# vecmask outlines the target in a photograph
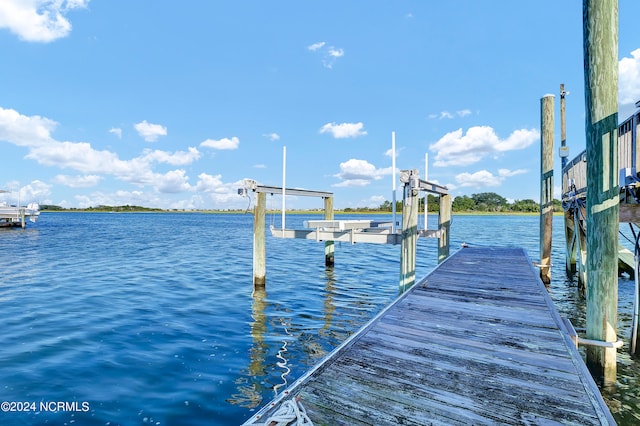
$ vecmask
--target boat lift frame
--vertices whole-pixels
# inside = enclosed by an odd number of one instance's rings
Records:
[[[438,262],[444,261],[449,254],[449,231],[451,219],[451,199],[446,187],[419,179],[418,169],[400,171],[400,180],[404,187],[402,226],[400,232],[395,230],[395,215],[392,221],[356,220],[335,220],[333,209],[333,193],[330,192],[260,185],[254,180],[244,179],[243,187],[238,190],[239,195],[248,196],[249,191],[257,193],[254,212],[253,261],[253,278],[254,288],[264,288],[266,281],[266,247],[265,243],[266,225],[265,214],[267,193],[289,195],[318,197],[324,199],[324,220],[312,220],[303,222],[306,229],[287,229],[283,226],[280,230],[270,225],[272,237],[306,239],[325,242],[325,265],[334,266],[334,242],[388,244],[401,245],[401,262],[400,283],[401,289],[406,289],[415,283],[416,243],[419,236],[439,239],[438,248]],[[418,230],[418,208],[420,191],[439,195],[440,201],[438,230]]]

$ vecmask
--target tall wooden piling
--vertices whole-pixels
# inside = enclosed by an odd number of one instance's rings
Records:
[[[334,241],[325,241],[325,266],[329,267],[334,266],[335,260],[335,248]],[[333,197],[324,197],[324,220],[334,220]]]
[[[402,220],[401,257],[400,262],[401,266],[399,287],[402,292],[415,283],[416,273],[416,254],[418,223],[419,191],[417,183],[419,179],[419,174],[418,170],[406,170],[401,172],[401,180],[404,185]]]
[[[450,236],[451,214],[452,205],[451,200],[451,195],[447,194],[441,194],[439,197],[439,214],[438,218],[440,235],[438,241],[438,263],[440,263],[450,256]]]
[[[583,0],[583,10],[586,128],[587,164],[587,339],[609,342],[616,342],[617,304],[618,287],[617,282],[619,203],[617,128],[618,76],[618,0]],[[587,346],[587,364],[594,376],[607,384],[616,382],[616,349]]]
[[[568,160],[568,151],[566,152],[562,151],[567,148],[566,141],[566,102],[565,98],[568,93],[565,90],[564,84],[560,84],[560,108],[561,130],[561,166],[563,169],[566,165]]]
[[[253,279],[254,289],[264,289],[266,282],[266,246],[265,242],[266,238],[266,221],[265,216],[266,196],[266,192],[258,192],[256,195],[256,202],[254,210],[253,253]]]
[[[566,272],[569,277],[576,272],[576,262],[577,244],[575,243],[576,229],[573,212],[569,209],[564,211],[564,218],[565,238],[567,245],[565,252],[565,262]],[[560,110],[561,132],[561,146],[560,150],[561,164],[563,171],[568,161],[568,151],[565,151],[566,147],[566,102],[565,98],[567,94],[564,84],[560,84]]]
[[[544,284],[550,284],[551,280],[551,257],[552,235],[553,207],[553,180],[554,158],[554,95],[547,94],[541,100],[541,174],[540,199],[540,277]]]

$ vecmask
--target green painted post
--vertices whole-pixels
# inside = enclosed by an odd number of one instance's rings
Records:
[[[254,210],[254,224],[253,247],[253,283],[256,290],[264,289],[266,284],[266,246],[265,242],[266,236],[266,222],[265,217],[266,193],[262,192],[257,192],[256,197],[257,201]]]
[[[334,241],[325,241],[325,266],[329,267],[334,266],[335,260],[335,248]],[[324,220],[334,220],[333,197],[328,197],[324,199]]]
[[[548,285],[551,281],[551,258],[552,236],[553,206],[554,133],[554,95],[547,94],[541,100],[541,175],[540,200],[540,277],[544,284]]]
[[[618,294],[617,275],[619,214],[618,149],[617,143],[618,101],[618,0],[584,0],[583,5],[586,129],[587,163],[587,338],[600,341],[617,342],[617,298]],[[587,346],[587,365],[595,378],[607,384],[616,383],[616,349]]]
[[[438,242],[438,263],[443,261],[450,255],[450,236],[451,214],[452,203],[451,202],[451,197],[449,194],[439,195],[439,214],[438,218],[440,235]]]
[[[406,170],[401,172],[401,180],[404,184],[404,190],[402,216],[401,245],[401,266],[399,287],[401,292],[407,289],[415,283],[416,275],[416,255],[419,201],[418,196],[419,191],[414,181],[420,178],[417,170]]]

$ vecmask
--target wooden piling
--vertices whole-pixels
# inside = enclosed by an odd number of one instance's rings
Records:
[[[418,197],[419,191],[415,182],[420,179],[418,170],[407,170],[401,172],[401,180],[404,184],[403,197],[402,224],[401,253],[401,257],[400,262],[401,266],[399,287],[400,291],[404,291],[415,283],[416,273],[416,256],[418,221],[418,213],[419,201]]]
[[[618,62],[618,0],[583,0],[583,9],[586,127],[587,167],[587,339],[609,342],[617,342],[617,264],[619,215],[618,150],[617,144]],[[594,376],[607,384],[616,383],[616,349],[591,346],[587,348],[587,365]]]
[[[578,242],[577,253],[580,259],[577,270],[578,276],[578,286],[581,293],[586,297],[587,279],[587,245],[588,247],[586,232],[587,227],[584,219],[580,218],[586,218],[586,207],[576,207],[578,218],[576,222],[577,230],[576,241]]]
[[[266,192],[258,192],[256,195],[256,202],[254,210],[254,223],[253,246],[253,279],[254,289],[264,289],[266,282],[266,223],[265,216],[266,196]]]
[[[566,102],[565,98],[567,94],[565,90],[564,84],[560,84],[560,107],[561,129],[561,150],[565,148],[566,148]],[[568,160],[567,158],[568,152],[564,153],[561,151],[561,166],[563,169],[566,165]]]
[[[452,205],[451,200],[451,195],[447,194],[441,194],[439,197],[439,214],[438,218],[440,235],[438,242],[438,263],[440,263],[450,256],[450,236],[451,214]]]
[[[566,274],[571,277],[576,271],[576,256],[577,252],[576,235],[576,225],[574,221],[573,212],[567,209],[564,213],[565,241],[566,241],[565,260]],[[565,98],[567,93],[564,84],[560,84],[560,110],[561,130],[561,165],[563,172],[568,161],[567,157],[568,153],[562,151],[566,146],[566,103]]]
[[[565,242],[566,240],[565,257],[565,262],[566,272],[568,276],[572,276],[576,271],[576,256],[577,252],[576,237],[576,225],[574,221],[573,212],[567,209],[564,214]]]
[[[325,266],[330,267],[334,266],[335,260],[335,248],[334,241],[325,241]],[[324,197],[324,220],[334,220],[333,197]]]
[[[551,280],[551,257],[552,235],[553,207],[553,180],[554,158],[554,95],[548,95],[544,96],[541,100],[541,175],[540,198],[540,277],[544,284],[550,284]]]

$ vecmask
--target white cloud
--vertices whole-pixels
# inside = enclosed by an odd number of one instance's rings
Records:
[[[70,142],[59,142],[52,140],[47,143],[31,146],[26,158],[34,160],[41,164],[74,169],[83,173],[104,173],[110,170],[117,170],[124,166],[124,162],[118,159],[117,155],[108,151],[98,151],[93,149],[89,143],[80,142],[76,143]]]
[[[332,123],[328,123],[323,126],[322,127],[319,132],[322,134],[327,133],[331,133],[334,138],[354,138],[359,136],[363,136],[367,134],[367,132],[363,130],[364,125],[361,121],[357,123],[344,123],[340,124]]]
[[[263,136],[268,138],[268,139],[272,141],[276,141],[280,139],[280,138],[279,134],[275,133],[270,133],[268,134],[263,134]]]
[[[328,55],[333,58],[338,58],[344,56],[344,50],[341,48],[337,48],[331,47],[329,48],[328,49]]]
[[[631,52],[631,57],[624,57],[619,62],[619,100],[620,104],[635,104],[636,101],[640,100],[640,49],[637,49]]]
[[[96,150],[87,142],[58,141],[51,135],[57,124],[52,120],[38,116],[27,116],[10,109],[0,108],[0,140],[28,149],[26,157],[44,165],[77,171],[79,175],[61,174],[52,179],[52,183],[77,188],[84,188],[97,184],[107,176],[135,185],[152,188],[152,191],[119,191],[112,193],[96,192],[74,198],[75,205],[82,207],[96,206],[100,204],[109,205],[137,204],[151,207],[176,208],[203,208],[211,204],[233,208],[246,208],[246,201],[237,195],[237,188],[242,186],[242,182],[224,183],[221,175],[200,174],[195,185],[190,184],[187,172],[181,169],[171,170],[167,172],[157,172],[154,168],[156,164],[187,165],[199,159],[201,155],[197,148],[191,147],[184,151],[168,152],[146,149],[139,156],[129,159],[120,159],[116,153],[105,150]],[[48,193],[50,185],[34,183],[28,188],[23,190],[34,196],[33,200],[41,202]],[[170,194],[192,192],[190,199],[177,201]],[[231,143],[237,147],[237,138],[231,138]],[[61,201],[57,204],[65,205],[68,201]],[[28,200],[23,194],[22,200]]]
[[[486,170],[482,170],[474,173],[462,173],[455,176],[455,179],[458,187],[474,187],[478,188],[491,187],[497,187],[501,185],[507,177],[509,177],[529,172],[527,170],[521,169],[516,170],[500,169],[498,171],[498,175],[494,175],[490,172]]]
[[[191,187],[188,182],[189,179],[184,170],[174,170],[163,174],[156,174],[154,178],[155,180],[155,185],[157,190],[162,193],[177,193],[191,190]]]
[[[84,188],[96,186],[103,178],[103,177],[96,175],[81,175],[77,176],[61,175],[57,175],[52,180],[54,183],[62,185],[73,188]]]
[[[90,0],[1,0],[0,5],[0,28],[7,28],[21,39],[25,41],[36,42],[50,42],[68,35],[73,27],[65,15],[72,9],[86,8]]]
[[[221,150],[234,150],[238,148],[240,142],[238,137],[234,137],[230,138],[225,138],[218,140],[208,139],[204,141],[200,144],[200,147],[204,147],[216,149]]]
[[[134,128],[143,139],[148,142],[153,142],[157,141],[158,137],[167,135],[167,127],[157,124],[148,123],[145,119],[143,121],[135,124]]]
[[[151,186],[158,192],[170,193],[177,191],[190,190],[184,170],[176,170],[161,174],[153,170],[153,163],[163,163],[173,165],[183,165],[190,164],[200,158],[200,152],[191,146],[187,151],[179,151],[172,153],[156,150],[145,150],[140,156],[127,160],[120,159],[116,153],[105,150],[96,150],[89,143],[83,142],[57,141],[50,135],[57,125],[54,121],[38,116],[25,116],[13,110],[0,108],[0,139],[19,146],[24,146],[29,148],[25,158],[34,160],[40,164],[73,170],[91,176],[111,175],[120,180],[142,186]],[[68,177],[59,177],[57,182],[68,185],[72,179]],[[85,183],[98,179],[85,177]]]
[[[452,119],[454,115],[447,111],[441,111],[440,113],[436,114],[430,114],[429,117],[431,119]]]
[[[462,166],[476,163],[488,155],[497,153],[526,148],[539,139],[539,132],[535,129],[522,129],[514,131],[506,140],[499,139],[494,130],[487,126],[476,126],[468,129],[464,136],[462,129],[448,133],[437,142],[431,145],[430,150],[436,152],[434,166],[450,166],[455,165]]]
[[[222,176],[219,174],[214,176],[205,173],[201,173],[198,177],[198,182],[196,185],[196,191],[209,193],[214,192],[225,192],[225,185],[222,180]]]
[[[340,48],[337,48],[333,46],[329,46],[326,42],[322,41],[307,46],[307,49],[313,52],[319,52],[322,56],[322,63],[325,68],[330,68],[331,70],[337,59],[343,57],[345,54],[344,49]]]
[[[498,171],[498,175],[502,178],[510,177],[516,175],[528,173],[528,170],[524,169],[511,170],[505,169],[499,169]]]
[[[120,128],[111,128],[109,131],[109,133],[111,133],[115,135],[120,139],[122,138],[122,129]]]
[[[355,159],[351,159],[340,164],[340,172],[334,176],[342,180],[343,181],[333,186],[339,187],[362,186],[366,186],[374,180],[382,179],[383,176],[391,174],[391,167],[377,170],[375,166],[364,160]]]
[[[154,162],[165,163],[173,165],[185,165],[190,164],[199,159],[201,155],[199,151],[194,147],[189,147],[187,151],[177,151],[173,153],[157,150],[145,150],[140,158],[141,159],[147,162]]]
[[[51,139],[50,133],[57,127],[57,123],[52,120],[38,116],[25,116],[12,109],[4,109],[0,107],[0,139],[9,141],[19,146],[33,146],[45,143]]]
[[[393,149],[391,148],[390,148],[385,151],[384,155],[390,158],[392,158],[393,152],[392,153]],[[400,157],[400,153],[404,150],[404,147],[399,147],[401,148],[396,147],[396,153],[395,151],[396,157],[396,159]]]
[[[45,183],[38,180],[31,181],[31,183],[20,188],[20,196],[21,204],[25,204],[32,201],[40,202],[46,197],[50,195],[51,186]]]
[[[202,172],[198,177],[198,182],[195,187],[196,192],[204,195],[211,202],[216,205],[224,206],[227,208],[246,208],[247,204],[246,200],[238,195],[237,190],[243,186],[242,180],[229,183],[224,183],[220,174],[216,175],[210,175]]]
[[[462,117],[460,118],[467,116],[471,114],[471,111],[468,109],[465,109],[457,111],[456,110],[455,114],[445,110],[446,111],[441,111],[440,113],[434,114],[430,114],[427,118],[434,119],[452,119],[456,117],[454,116]]]
[[[311,51],[315,51],[320,49],[325,46],[326,42],[317,42],[308,46],[307,49]]]

